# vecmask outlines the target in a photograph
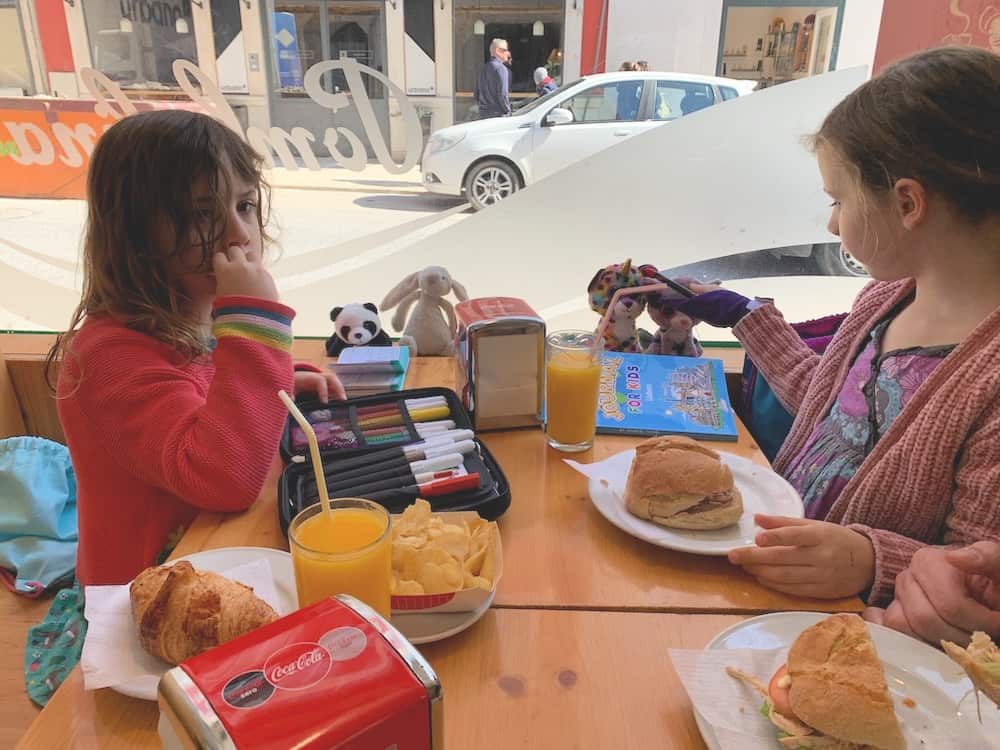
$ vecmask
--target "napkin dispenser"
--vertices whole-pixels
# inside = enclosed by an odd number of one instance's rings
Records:
[[[540,415],[544,396],[544,367],[545,323],[529,305],[521,299],[506,297],[473,298],[459,303],[454,307],[458,324],[455,349],[456,363],[456,389],[472,419],[475,430],[484,430],[541,425]]]
[[[439,680],[428,663],[406,639],[374,610],[350,596],[341,595],[319,602],[197,656],[168,671],[159,683],[159,734],[166,750],[178,748],[281,750],[294,747],[321,750],[365,750],[387,748],[399,750],[441,750],[443,746],[443,696]]]

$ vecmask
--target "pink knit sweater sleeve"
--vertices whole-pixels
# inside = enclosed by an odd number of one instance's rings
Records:
[[[293,381],[290,322],[295,312],[280,304],[254,298],[226,297],[215,301],[213,333],[218,343],[212,355],[215,371],[205,392],[205,377],[197,377],[198,364],[180,365],[166,345],[147,336],[126,330],[103,338],[84,358],[81,385],[73,395],[95,439],[103,442],[122,467],[143,482],[169,492],[198,508],[217,512],[247,509],[259,494],[277,449],[287,412],[277,395],[279,388],[291,392]]]
[[[783,406],[793,415],[798,412],[821,357],[808,347],[773,304],[765,304],[748,313],[732,330],[743,345],[748,355],[764,377]]]
[[[996,404],[985,416],[978,429],[968,437],[956,470],[952,502],[944,522],[944,530],[940,543],[945,546],[966,545],[982,540],[1000,540],[1000,404]],[[876,565],[873,585],[867,602],[873,606],[885,606],[893,599],[896,576],[907,567],[916,551],[927,545],[899,534],[859,524],[848,526],[870,538],[875,551]]]

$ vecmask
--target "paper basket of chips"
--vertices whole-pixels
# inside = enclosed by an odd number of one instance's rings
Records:
[[[430,504],[420,498],[401,513],[392,517],[392,591],[391,606],[393,612],[464,612],[477,610],[494,593],[502,572],[502,551],[499,531],[496,523],[484,520],[474,511],[432,513]]]

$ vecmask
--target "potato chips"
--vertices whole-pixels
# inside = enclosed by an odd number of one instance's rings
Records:
[[[392,594],[397,596],[446,593],[475,588],[488,591],[492,589],[496,563],[496,548],[494,536],[498,534],[496,524],[479,518],[448,524],[443,518],[432,514],[430,504],[425,500],[419,499],[392,522]]]

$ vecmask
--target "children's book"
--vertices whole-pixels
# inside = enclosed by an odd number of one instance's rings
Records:
[[[343,350],[339,356],[336,363],[332,363],[329,367],[339,374],[343,372],[385,373],[390,374],[406,373],[409,362],[409,346],[394,345],[382,347],[350,347]]]
[[[603,356],[598,406],[597,432],[648,435],[670,433],[698,438],[733,441],[737,439],[737,429],[727,391],[722,361],[717,359],[629,353],[607,352]]]
[[[336,362],[329,365],[330,369],[336,374],[343,384],[348,398],[402,390],[405,380],[409,362],[409,348],[405,346],[394,346],[390,347],[357,347],[345,349]]]

